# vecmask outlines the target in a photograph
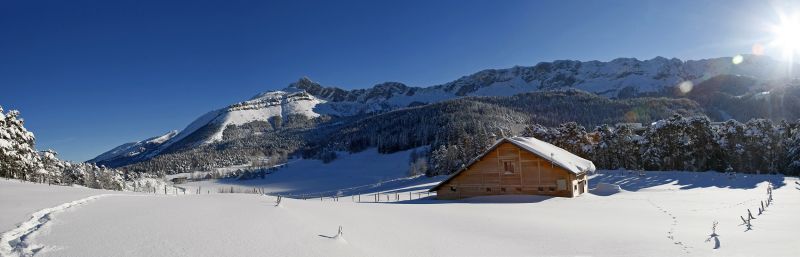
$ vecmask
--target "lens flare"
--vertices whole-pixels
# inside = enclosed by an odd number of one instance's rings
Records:
[[[763,45],[759,43],[754,43],[751,50],[753,55],[763,55],[764,53],[764,47]]]
[[[686,94],[690,92],[693,88],[694,84],[690,81],[683,81],[685,82],[681,82],[678,86],[678,88],[682,94]]]
[[[732,63],[735,65],[737,65],[743,62],[744,58],[742,55],[737,55],[732,58]]]

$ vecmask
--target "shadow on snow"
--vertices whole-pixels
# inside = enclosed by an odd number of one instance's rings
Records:
[[[776,189],[786,185],[784,181],[784,176],[780,175],[756,174],[745,174],[739,173],[734,176],[714,171],[700,172],[652,171],[645,172],[640,176],[634,172],[613,170],[615,171],[602,171],[592,177],[589,181],[589,187],[593,188],[599,183],[607,183],[619,185],[623,189],[629,191],[636,191],[657,186],[668,184],[675,184],[681,189],[707,188],[711,187],[737,189],[750,189],[755,188],[760,184],[766,182],[771,182]]]

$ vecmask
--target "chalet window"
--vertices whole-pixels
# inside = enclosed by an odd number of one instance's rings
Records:
[[[491,188],[488,188],[487,186],[486,191],[487,192],[491,192]]]
[[[539,188],[538,186],[538,191],[544,191],[544,188],[540,186]]]
[[[521,192],[522,190],[522,188],[521,187],[517,187],[516,190],[516,191]]]
[[[504,160],[503,162],[502,160],[503,167],[503,171],[506,173],[514,173],[515,171],[515,162],[512,160]]]
[[[551,186],[547,189],[549,189],[549,191],[555,191],[556,188],[553,186]]]
[[[566,186],[566,180],[562,179],[558,179],[560,180],[557,180],[557,184],[558,190],[567,190],[566,188],[567,184]]]
[[[506,188],[501,188],[502,193],[503,192],[506,192]]]
[[[454,192],[457,191],[457,190],[455,186],[450,186],[450,191]]]

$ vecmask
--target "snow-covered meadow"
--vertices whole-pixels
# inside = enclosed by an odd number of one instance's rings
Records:
[[[1,213],[5,231],[14,231],[8,224],[22,224],[24,235],[4,232],[0,256],[15,256],[34,253],[40,256],[486,256],[799,256],[800,250],[791,243],[800,235],[800,185],[797,178],[774,175],[739,175],[735,177],[716,172],[648,172],[643,175],[620,171],[604,171],[590,178],[591,188],[602,182],[620,185],[623,191],[614,193],[607,190],[574,198],[555,198],[535,196],[501,196],[476,198],[459,201],[443,201],[428,199],[407,200],[409,191],[422,191],[436,183],[432,181],[381,189],[387,192],[400,192],[401,201],[375,203],[365,195],[360,203],[349,197],[301,200],[285,198],[276,207],[276,197],[253,194],[181,194],[175,195],[128,193],[2,181],[2,206],[14,206],[15,212],[4,208]],[[757,211],[770,183],[775,186],[773,203],[759,216]],[[746,231],[739,216],[747,216],[747,209],[753,211],[752,230]],[[715,237],[711,238],[713,221],[718,221]],[[23,218],[22,212],[36,213],[34,218]],[[340,225],[343,233],[336,237]]]
[[[290,160],[287,165],[262,178],[243,180],[232,178],[194,181],[176,186],[184,188],[189,192],[196,192],[198,188],[204,193],[212,192],[227,191],[232,188],[234,192],[240,192],[264,189],[267,194],[290,195],[294,197],[311,197],[358,194],[396,189],[424,183],[438,182],[443,178],[428,178],[424,177],[408,178],[408,170],[409,154],[412,150],[402,151],[390,154],[379,154],[375,148],[352,154],[339,151],[337,160],[329,163],[314,159],[298,159]],[[170,175],[169,178],[198,176],[198,174],[184,174]]]

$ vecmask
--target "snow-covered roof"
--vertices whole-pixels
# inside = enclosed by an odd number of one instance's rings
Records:
[[[532,153],[549,160],[555,164],[575,174],[595,171],[595,165],[590,161],[582,158],[570,152],[558,147],[532,137],[511,137],[507,141],[527,150]]]
[[[568,151],[543,141],[537,139],[533,137],[512,137],[499,140],[487,150],[479,156],[473,159],[465,166],[434,187],[429,190],[434,191],[454,178],[467,169],[501,144],[505,142],[511,143],[534,154],[550,161],[554,164],[574,174],[580,174],[588,172],[592,172],[596,170],[594,164],[590,161],[582,158]]]

